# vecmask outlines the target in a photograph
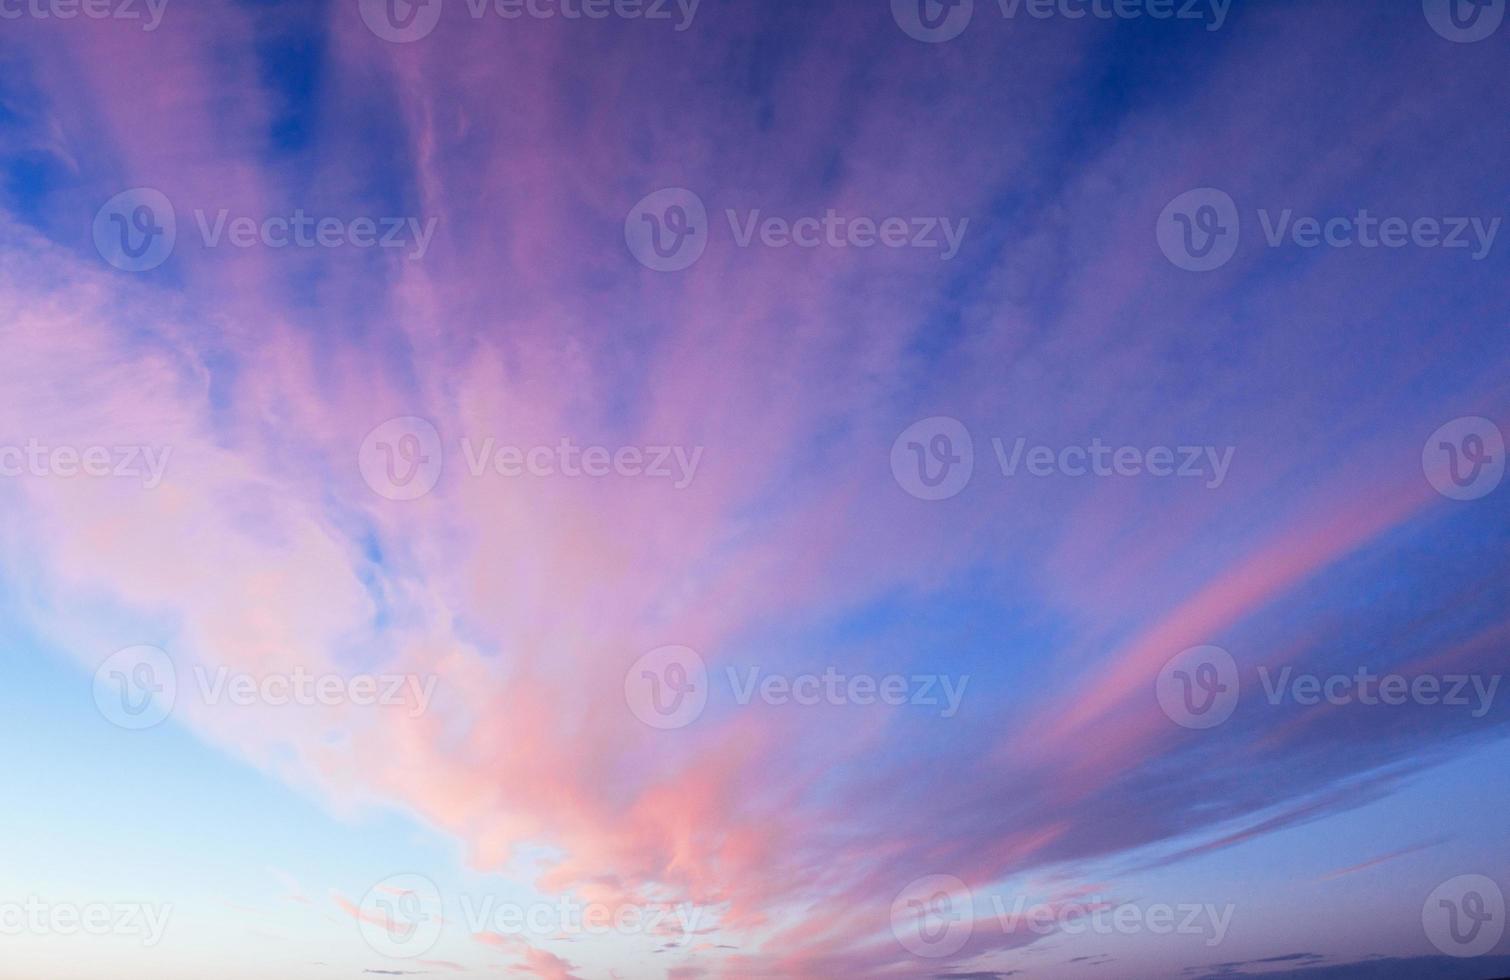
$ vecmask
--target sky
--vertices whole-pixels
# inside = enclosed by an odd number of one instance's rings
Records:
[[[1510,490],[1503,485],[1510,402],[1505,0],[953,0],[665,0],[0,0],[0,658],[0,736],[9,747],[0,815],[0,980],[409,976],[576,978],[1486,978],[1510,974],[1505,895],[1510,889]]]

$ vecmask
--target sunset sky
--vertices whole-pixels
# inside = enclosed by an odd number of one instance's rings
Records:
[[[1510,683],[1510,488],[1502,485],[1510,420],[1509,27],[1504,1],[938,0],[0,0],[0,650],[0,737],[9,748],[0,816],[0,980],[336,978],[369,975],[570,978],[1485,978],[1510,974]]]

